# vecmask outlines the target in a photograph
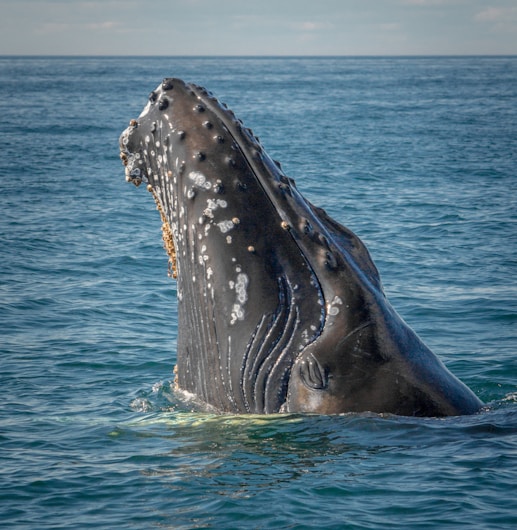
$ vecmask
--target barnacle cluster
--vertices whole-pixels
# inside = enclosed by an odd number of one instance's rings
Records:
[[[162,221],[162,236],[164,244],[164,249],[169,257],[168,272],[169,276],[175,279],[177,278],[176,251],[174,244],[173,232],[164,212],[160,202],[156,193],[150,185],[148,185],[148,189],[152,194],[156,204]]]

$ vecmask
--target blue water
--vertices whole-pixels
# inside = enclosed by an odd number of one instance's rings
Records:
[[[221,58],[0,58],[0,330],[0,526],[11,529],[76,528],[333,528],[441,528],[512,529],[517,527],[517,257],[517,58]],[[448,366],[489,405],[477,416],[436,420],[355,414],[332,417],[299,415],[259,417],[216,416],[193,410],[171,391],[177,324],[175,282],[167,277],[167,258],[162,248],[159,217],[151,195],[126,183],[118,154],[118,135],[143,108],[148,93],[166,76],[178,76],[208,87],[250,126],[307,197],[357,233],[369,247],[392,304]]]

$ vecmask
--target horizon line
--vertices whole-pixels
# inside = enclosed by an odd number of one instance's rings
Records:
[[[459,54],[455,53],[445,54],[437,53],[439,54],[325,54],[295,55],[287,54],[283,55],[259,54],[244,54],[240,55],[226,54],[128,54],[97,54],[93,53],[75,54],[33,54],[11,53],[0,53],[0,57],[5,58],[86,58],[90,57],[101,58],[268,58],[275,59],[298,58],[432,58],[441,57],[445,58],[492,57],[517,57],[517,53],[485,53]]]

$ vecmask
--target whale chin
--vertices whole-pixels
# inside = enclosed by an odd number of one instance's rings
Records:
[[[152,93],[141,115],[121,134],[120,147],[127,180],[137,185],[145,183],[155,200],[161,216],[165,248],[169,257],[171,274],[177,279],[178,311],[176,385],[221,412],[239,413],[307,412],[329,414],[366,411],[415,416],[442,416],[476,413],[483,404],[463,383],[453,376],[392,308],[384,293],[379,274],[364,244],[355,234],[305,199],[278,163],[270,158],[255,135],[206,89],[169,77]]]

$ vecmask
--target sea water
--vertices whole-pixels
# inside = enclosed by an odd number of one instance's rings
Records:
[[[406,58],[0,58],[0,63],[0,392],[0,526],[12,529],[75,528],[335,528],[474,528],[478,529],[517,528],[517,437],[517,264],[517,57]],[[240,416],[206,414],[180,399],[171,388],[176,351],[177,319],[175,281],[167,277],[167,258],[162,248],[159,217],[151,195],[126,183],[118,154],[118,135],[144,107],[148,93],[169,75],[204,85],[230,106],[258,136],[307,198],[357,233],[369,247],[391,303],[446,365],[488,405],[475,416],[440,419],[409,418],[368,414]]]

